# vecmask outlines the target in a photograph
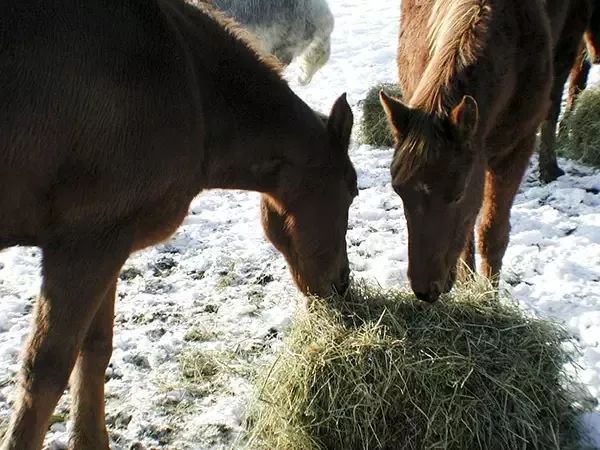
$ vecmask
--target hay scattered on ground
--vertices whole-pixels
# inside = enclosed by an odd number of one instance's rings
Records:
[[[455,290],[453,294],[434,305],[419,302],[407,291],[383,290],[360,284],[353,289],[351,301],[328,304],[317,302],[297,317],[286,338],[286,348],[258,381],[257,398],[248,418],[250,448],[307,450],[320,449],[558,449],[579,448],[578,412],[573,406],[573,398],[563,386],[568,380],[563,368],[571,362],[570,355],[562,348],[567,336],[563,330],[550,322],[529,318],[510,300],[497,301],[484,284]]]
[[[362,102],[363,110],[363,114],[359,130],[358,138],[360,143],[380,147],[389,147],[393,146],[393,139],[390,132],[386,116],[379,100],[379,93],[382,88],[386,93],[397,98],[401,98],[401,92],[398,84],[385,83],[376,85],[369,90],[366,97]]]
[[[566,114],[561,123],[558,144],[560,154],[571,159],[577,160],[596,167],[600,167],[600,88],[594,89],[587,89],[580,94],[575,105],[574,110]]]

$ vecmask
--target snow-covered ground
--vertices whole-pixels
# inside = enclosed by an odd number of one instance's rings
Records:
[[[185,223],[168,243],[131,256],[120,279],[115,332],[115,348],[107,377],[107,414],[114,448],[224,449],[236,447],[236,437],[243,426],[244,408],[250,388],[249,375],[259,362],[267,360],[280,343],[281,332],[300,302],[282,258],[263,237],[258,212],[258,195],[251,193],[216,191],[201,194],[192,205]],[[568,174],[550,185],[541,187],[533,170],[528,174],[513,208],[511,242],[504,261],[503,283],[532,314],[557,318],[577,337],[582,348],[580,376],[594,398],[600,398],[600,172],[561,160]],[[331,60],[315,77],[309,87],[296,85],[297,68],[292,66],[286,73],[297,93],[316,109],[327,111],[336,97],[346,90],[358,121],[361,101],[369,87],[380,81],[396,81],[395,50],[398,28],[399,2],[384,0],[329,0],[336,22]],[[407,234],[400,201],[389,185],[391,150],[352,145],[351,156],[358,172],[360,195],[351,207],[348,240],[350,263],[357,276],[373,279],[386,287],[406,284]],[[34,299],[39,287],[40,250],[32,248],[11,248],[0,253],[0,429],[8,417],[19,350],[27,333]],[[69,405],[67,394],[58,408],[47,441],[50,448],[60,448],[66,439],[65,414]],[[586,418],[597,444],[600,448],[600,410]]]

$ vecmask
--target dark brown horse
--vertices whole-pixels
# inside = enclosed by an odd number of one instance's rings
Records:
[[[552,79],[552,52],[549,25],[541,0],[436,0],[430,1],[402,0],[398,61],[400,86],[407,104],[381,93],[381,100],[389,119],[396,143],[391,170],[393,189],[402,197],[409,235],[409,276],[414,293],[422,300],[434,301],[454,285],[459,255],[474,270],[473,228],[479,214],[478,234],[483,276],[497,279],[509,238],[511,205],[534,148],[536,132],[547,111]]]
[[[585,86],[590,67],[585,55],[586,46],[591,60],[595,63],[600,57],[600,0],[546,0],[546,6],[551,24],[554,54],[554,78],[551,99],[552,103],[545,121],[542,126],[539,153],[539,165],[540,179],[544,182],[550,182],[565,173],[558,165],[555,151],[557,126],[566,80],[571,76],[568,90],[567,109],[571,109],[577,95]]]
[[[353,117],[344,96],[336,102],[326,122],[292,92],[270,59],[260,56],[233,25],[202,4],[198,10],[179,0],[53,0],[2,0],[0,8],[0,246],[40,246],[43,254],[43,280],[32,329],[24,355],[17,400],[2,449],[7,450],[40,450],[50,416],[69,379],[73,398],[71,448],[86,450],[109,448],[104,419],[104,374],[111,355],[114,302],[117,274],[130,253],[168,238],[180,224],[192,199],[203,189],[219,188],[252,190],[262,192],[262,221],[267,236],[286,258],[298,288],[323,296],[346,289],[349,273],[345,239],[348,209],[357,192],[356,175],[347,153]]]

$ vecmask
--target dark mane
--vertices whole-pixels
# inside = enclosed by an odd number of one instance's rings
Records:
[[[236,46],[242,45],[251,51],[252,55],[281,79],[283,67],[279,61],[273,56],[262,51],[254,36],[233,19],[219,10],[213,5],[206,0],[184,0],[186,4],[199,10],[225,29],[226,29],[232,39],[230,43]]]

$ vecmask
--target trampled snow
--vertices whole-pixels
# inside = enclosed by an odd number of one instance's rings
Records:
[[[236,447],[236,438],[243,426],[245,404],[251,388],[247,369],[268,360],[281,343],[281,334],[301,300],[287,271],[284,260],[264,238],[259,221],[257,193],[214,191],[203,193],[193,201],[188,217],[173,238],[164,244],[131,256],[119,281],[113,358],[107,373],[107,416],[114,448],[224,449]],[[568,175],[545,187],[538,182],[533,162],[513,207],[511,242],[505,257],[502,283],[529,313],[562,321],[577,338],[581,349],[579,376],[593,399],[600,399],[600,173],[572,162],[560,161]],[[329,0],[336,19],[331,59],[306,88],[296,85],[297,67],[291,66],[285,74],[298,94],[316,109],[327,112],[337,96],[346,91],[358,123],[361,99],[374,83],[396,81],[395,52],[398,30],[399,3],[382,0]],[[357,170],[360,194],[351,208],[348,236],[349,256],[355,276],[371,279],[386,287],[406,284],[407,235],[401,202],[390,187],[389,168],[392,151],[353,144],[350,153]],[[8,417],[20,349],[29,327],[34,299],[39,287],[40,251],[32,248],[10,248],[0,254],[0,421]],[[181,381],[180,360],[194,348],[215,356],[220,372],[194,393]],[[58,407],[58,414],[46,440],[50,448],[63,448],[69,426],[63,422],[69,399],[67,394]],[[600,410],[585,418],[600,448]],[[191,337],[191,331],[198,331],[198,338]]]

